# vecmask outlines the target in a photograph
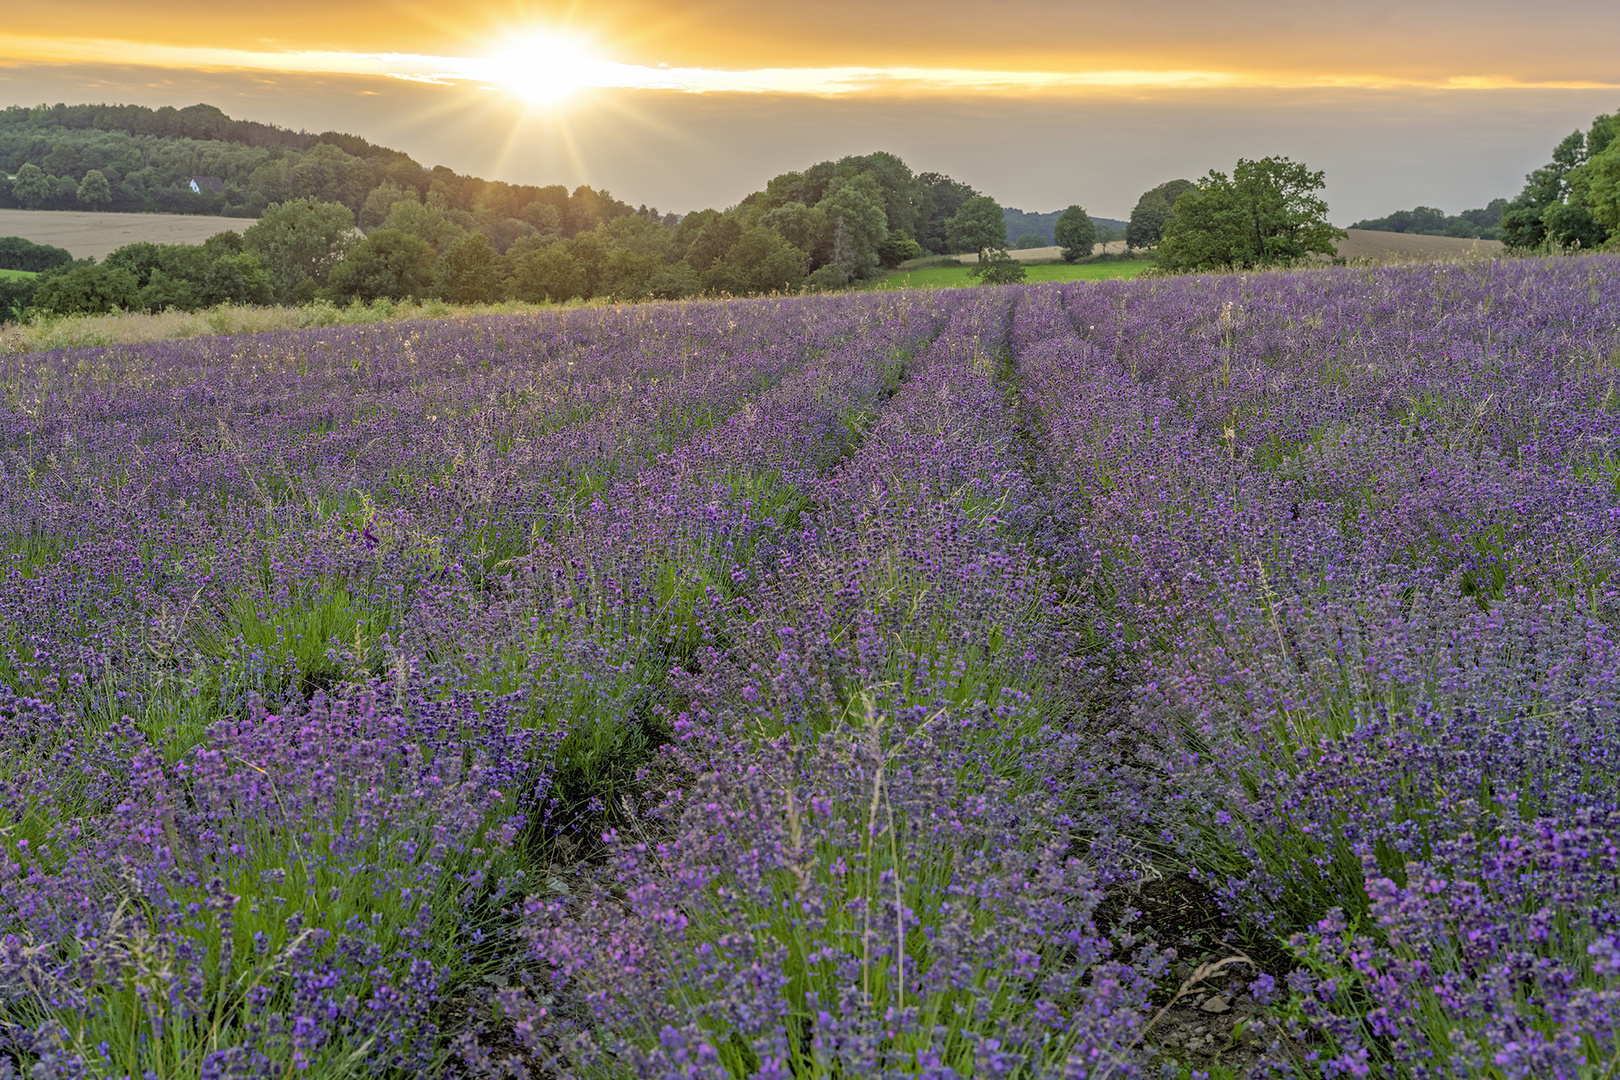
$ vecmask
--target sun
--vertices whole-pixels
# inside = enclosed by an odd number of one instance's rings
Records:
[[[511,93],[535,105],[556,106],[580,91],[601,84],[603,63],[582,37],[552,30],[530,30],[506,35],[490,59],[490,77]]]

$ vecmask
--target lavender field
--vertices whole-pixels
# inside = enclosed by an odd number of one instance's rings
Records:
[[[0,357],[0,1077],[817,1077],[1616,1077],[1620,1050],[1620,259],[1598,257],[624,307],[315,330]]]

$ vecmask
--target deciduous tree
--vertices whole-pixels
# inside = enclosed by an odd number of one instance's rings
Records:
[[[877,274],[880,264],[879,249],[889,236],[888,219],[882,207],[880,194],[875,197],[872,191],[862,189],[868,186],[849,181],[833,190],[816,205],[836,235],[841,228],[848,248],[833,257],[851,278],[868,278]],[[878,187],[874,182],[869,186],[874,190]]]
[[[457,238],[439,255],[434,270],[437,277],[439,295],[450,302],[461,304],[488,302],[498,299],[502,288],[502,277],[499,258],[486,237],[475,232]]]
[[[257,223],[243,234],[244,250],[255,257],[269,274],[274,287],[276,300],[281,303],[303,302],[313,298],[317,290],[326,285],[331,272],[357,240],[352,211],[344,204],[311,199],[301,199],[270,205]]]
[[[354,247],[331,274],[329,289],[338,298],[363,301],[417,299],[429,295],[434,285],[434,250],[428,243],[420,238],[396,229],[378,229]]]
[[[26,209],[37,209],[49,202],[54,193],[54,187],[49,176],[38,166],[31,163],[25,163],[18,170],[11,184],[11,195]]]
[[[1166,223],[1158,249],[1159,264],[1169,271],[1291,265],[1312,253],[1335,254],[1333,240],[1346,234],[1326,221],[1327,204],[1315,193],[1325,186],[1324,174],[1283,157],[1252,160],[1240,159],[1231,178],[1213,169],[1196,187],[1177,198],[1172,218]]]
[[[139,304],[140,287],[134,275],[127,270],[113,266],[83,265],[52,275],[41,281],[32,299],[32,307],[55,314],[100,314],[116,310],[134,310]]]
[[[1091,256],[1096,242],[1096,229],[1092,219],[1080,205],[1070,205],[1059,217],[1054,228],[1054,239],[1062,249],[1062,258],[1069,263]]]
[[[952,251],[960,253],[978,253],[982,261],[993,251],[1005,251],[1007,246],[1006,229],[1002,207],[992,198],[987,196],[976,196],[965,201],[947,224],[946,231],[948,243]]]
[[[1010,256],[1005,250],[992,251],[988,258],[984,258],[969,271],[970,276],[976,277],[984,284],[1009,284],[1025,280],[1027,272],[1023,264]]]
[[[77,189],[77,197],[80,202],[92,207],[104,206],[112,201],[112,192],[110,183],[105,174],[96,168],[86,172]]]
[[[1172,216],[1174,205],[1181,195],[1194,189],[1196,185],[1191,180],[1177,179],[1161,184],[1143,194],[1132,211],[1126,229],[1125,239],[1128,246],[1136,249],[1154,247],[1159,243],[1165,225]]]

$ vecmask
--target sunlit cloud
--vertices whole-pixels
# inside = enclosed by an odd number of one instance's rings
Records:
[[[1529,81],[1503,76],[1464,74],[1424,79],[1375,74],[1259,72],[1130,68],[1075,71],[984,70],[952,67],[878,67],[860,66],[736,69],[636,65],[598,58],[570,39],[538,35],[489,57],[454,57],[392,52],[270,51],[141,43],[106,39],[48,37],[0,34],[0,56],[31,63],[108,63],[202,70],[232,69],[284,73],[363,75],[417,82],[500,87],[535,104],[554,104],[585,90],[612,90],[836,96],[946,93],[1057,93],[1115,89],[1306,88],[1425,89],[1467,91],[1506,89],[1620,89],[1620,83],[1589,81]]]

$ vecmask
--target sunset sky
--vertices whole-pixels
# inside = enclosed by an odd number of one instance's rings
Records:
[[[1557,140],[1598,113],[1620,110],[1620,11],[1611,0],[1549,0],[1534,6],[1497,0],[1259,0],[1222,4],[1184,0],[1015,0],[1011,2],[828,0],[815,4],[606,0],[572,4],[459,0],[454,4],[289,0],[272,6],[177,0],[148,6],[107,0],[56,0],[11,8],[0,30],[0,104],[107,101],[183,105],[207,101],[235,116],[312,130],[343,129],[463,172],[526,183],[594,184],[629,202],[678,211],[733,203],[777,173],[846,154],[891,149],[919,171],[944,171],[1015,207],[1049,211],[1077,201],[1099,216],[1125,217],[1142,190],[1170,178],[1230,169],[1236,158],[1282,154],[1327,171],[1332,218],[1341,223],[1422,203],[1454,212],[1515,193]]]

